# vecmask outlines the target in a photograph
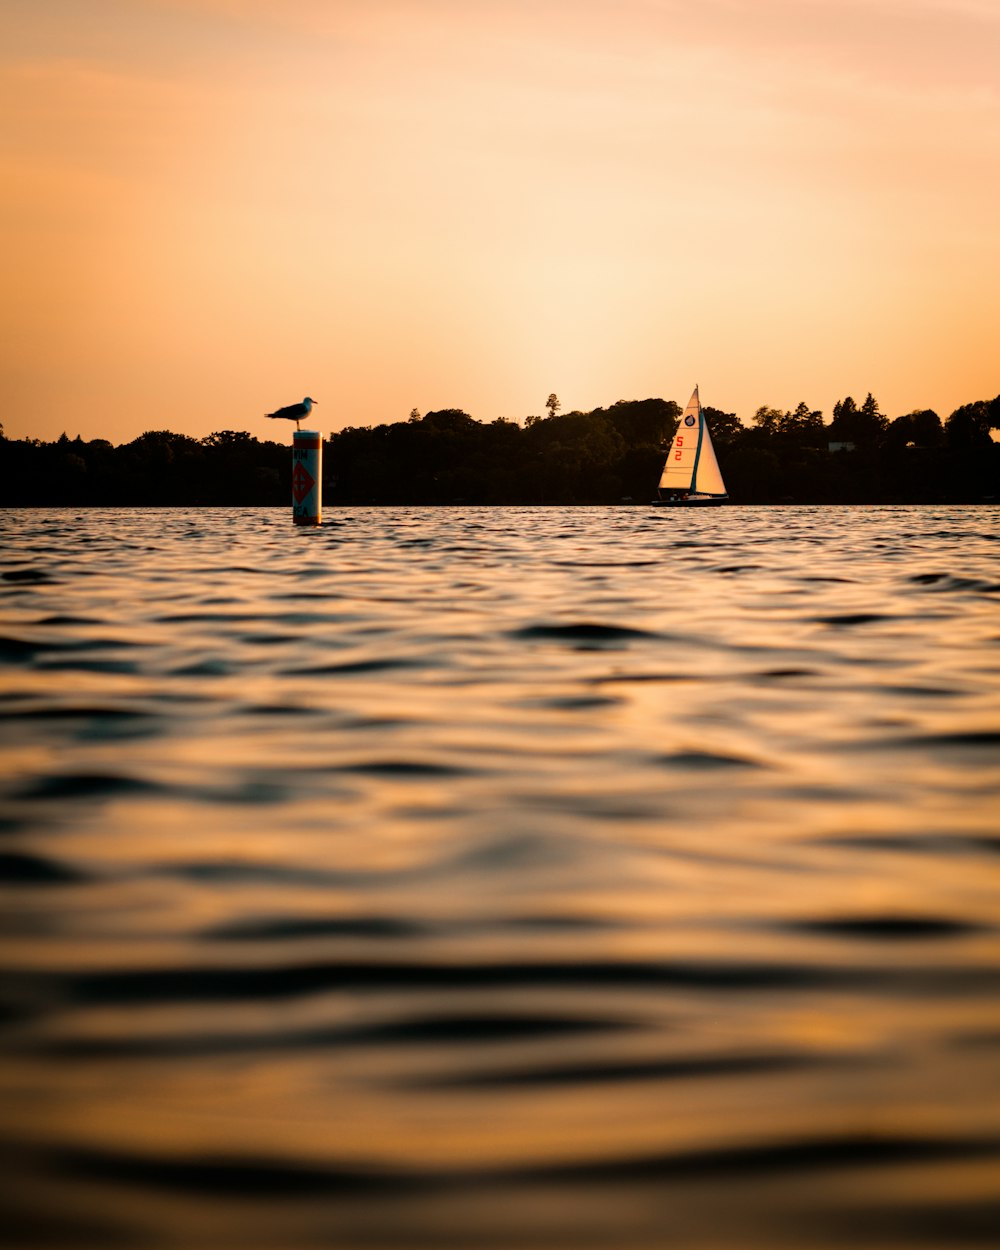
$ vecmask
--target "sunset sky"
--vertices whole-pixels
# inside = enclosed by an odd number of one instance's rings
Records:
[[[996,0],[39,0],[4,0],[0,16],[0,166],[4,280],[0,302],[0,419],[8,437],[104,437],[120,443],[155,428],[202,436],[222,428],[287,439],[262,413],[311,394],[322,431],[405,419],[410,411],[460,406],[481,421],[539,413],[554,390],[566,411],[651,396],[684,401],[697,381],[704,402],[748,418],[758,406],[830,408],[839,397],[872,391],[889,417],[929,405],[945,417],[960,404],[1000,393],[1000,2]]]

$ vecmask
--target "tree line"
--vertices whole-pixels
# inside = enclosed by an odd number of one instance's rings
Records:
[[[332,435],[324,447],[324,500],[326,505],[567,504],[647,503],[654,496],[667,449],[682,411],[676,402],[655,398],[618,402],[607,408],[562,413],[555,393],[544,404],[549,414],[480,422],[461,409],[442,409],[389,424],[346,428]],[[976,502],[1000,498],[1000,446],[990,434],[1000,427],[1000,397],[962,405],[944,421],[930,409],[888,419],[870,393],[859,405],[850,396],[835,404],[830,423],[803,401],[792,412],[761,406],[746,425],[733,414],[707,406],[704,410],[731,500],[737,503],[919,503]],[[287,443],[259,440],[247,432],[224,430],[199,440],[167,431],[151,431],[124,445],[63,436],[53,442],[5,439],[0,426],[0,501],[5,505],[143,506],[286,505],[290,495],[290,455]]]

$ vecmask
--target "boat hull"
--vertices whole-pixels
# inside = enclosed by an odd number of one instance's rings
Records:
[[[719,506],[728,503],[728,496],[690,496],[685,498],[667,499],[656,499],[650,502],[655,507],[676,508],[709,507]]]

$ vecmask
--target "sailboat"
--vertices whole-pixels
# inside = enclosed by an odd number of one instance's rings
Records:
[[[677,507],[710,506],[719,505],[727,501],[728,495],[718,464],[707,424],[701,406],[697,384],[678,424],[677,431],[671,444],[658,486],[658,497],[651,502],[656,506]]]

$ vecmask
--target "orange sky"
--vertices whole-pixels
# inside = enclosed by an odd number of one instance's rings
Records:
[[[959,404],[1000,393],[1000,3],[990,0],[169,0],[5,0],[0,14],[0,199],[5,275],[0,303],[0,418],[9,437],[106,437],[117,443],[162,427],[200,437],[223,428],[287,438],[260,414],[308,394],[318,398],[321,430],[405,419],[412,408],[462,407],[481,421],[539,413],[553,390],[567,411],[652,395],[684,401],[697,381],[704,401],[748,418],[759,405],[830,407],[842,395],[874,393],[889,416],[930,405],[944,417]]]

